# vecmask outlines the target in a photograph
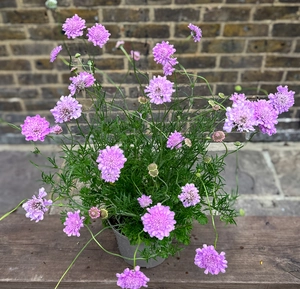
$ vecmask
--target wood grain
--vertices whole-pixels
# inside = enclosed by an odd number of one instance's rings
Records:
[[[225,251],[228,262],[227,272],[216,276],[206,275],[193,262],[196,248],[200,247],[204,244],[212,244],[214,240],[213,230],[210,225],[202,226],[195,224],[190,245],[183,250],[180,256],[168,258],[164,263],[155,268],[141,270],[150,278],[149,289],[194,289],[198,288],[209,289],[300,289],[300,217],[242,217],[237,220],[237,226],[231,225],[226,226],[222,223],[217,222],[219,236],[218,251]],[[0,246],[1,257],[0,266],[0,289],[34,288],[44,289],[54,288],[57,282],[79,251],[90,238],[88,231],[83,228],[80,237],[68,237],[62,232],[63,226],[58,216],[46,216],[45,220],[38,223],[31,222],[22,215],[12,215],[0,222],[0,231],[1,235]],[[123,271],[128,265],[120,258],[108,255],[104,252],[92,241],[79,257],[74,265],[65,277],[59,288],[103,288],[108,289],[117,288],[115,274]],[[96,239],[108,250],[118,253],[115,237],[110,230],[106,230]],[[101,224],[96,222],[92,227],[94,234],[101,229]]]

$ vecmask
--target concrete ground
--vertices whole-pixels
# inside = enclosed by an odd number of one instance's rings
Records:
[[[236,205],[238,209],[243,209],[246,215],[263,216],[267,215],[288,216],[300,216],[300,143],[296,142],[289,143],[248,143],[239,153],[238,161],[239,167],[239,192],[240,196]],[[40,181],[40,170],[29,162],[31,161],[41,166],[46,164],[45,158],[31,153],[33,146],[29,145],[0,145],[0,215],[14,208],[23,199],[30,198],[35,194],[42,185]],[[226,182],[226,189],[229,193],[235,186],[235,177],[236,159],[235,155],[230,155],[227,159],[226,169],[224,175]],[[45,156],[54,156],[58,148],[50,145],[42,145],[39,148]],[[218,150],[223,146],[212,146],[212,152]],[[17,212],[23,214],[24,210],[21,207]]]

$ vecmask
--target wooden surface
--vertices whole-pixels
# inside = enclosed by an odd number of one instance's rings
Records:
[[[195,225],[190,246],[184,249],[179,257],[169,257],[164,263],[155,268],[141,270],[150,278],[149,289],[190,289],[194,288],[229,289],[300,289],[300,217],[242,217],[237,220],[238,226],[230,225],[226,227],[217,221],[219,236],[218,251],[225,251],[228,262],[227,273],[215,276],[207,275],[193,263],[196,248],[200,247],[204,244],[212,244],[214,239],[213,231],[210,225],[204,226]],[[53,289],[61,276],[76,255],[90,237],[86,229],[82,229],[80,237],[69,237],[62,231],[63,227],[58,216],[46,216],[45,220],[38,223],[31,222],[22,215],[12,215],[0,222],[0,232],[1,236],[0,245],[1,254],[0,269],[0,289],[28,288]],[[128,265],[120,258],[107,255],[92,241],[75,263],[58,288],[80,288],[89,289],[102,288],[106,289],[119,288],[116,284],[116,272],[121,273]],[[109,229],[97,238],[105,248],[113,252],[118,252],[114,235]],[[100,223],[95,223],[92,230],[96,232],[101,228]]]

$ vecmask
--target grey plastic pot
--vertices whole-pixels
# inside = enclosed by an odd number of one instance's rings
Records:
[[[121,234],[116,230],[113,227],[112,229],[115,234],[119,250],[121,255],[125,257],[132,258],[133,258],[134,254],[135,251],[137,246],[135,245],[130,245],[130,243],[127,237]],[[156,257],[155,259],[149,259],[148,262],[145,260],[136,260],[136,265],[142,267],[148,268],[152,268],[157,266],[161,264],[165,259],[160,257]],[[132,266],[133,266],[133,260],[124,259],[124,261]],[[145,246],[142,242],[139,246],[139,250],[142,251],[145,247]],[[137,251],[137,253],[136,257],[139,259],[140,255]]]

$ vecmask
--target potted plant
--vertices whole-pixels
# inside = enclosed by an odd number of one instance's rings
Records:
[[[97,78],[102,72],[98,70],[92,56],[70,55],[68,60],[61,57],[71,72],[68,96],[62,96],[52,111],[54,125],[40,115],[26,117],[20,129],[27,141],[38,142],[50,137],[61,144],[63,167],[58,166],[56,157],[48,159],[56,173],[42,173],[43,182],[52,188],[47,192],[41,187],[38,195],[22,204],[28,218],[37,222],[43,219],[50,206],[64,207],[61,214],[64,231],[68,236],[80,236],[81,227],[87,227],[98,218],[102,219],[105,227],[112,227],[134,247],[133,254],[123,258],[132,262],[133,269],[127,268],[121,273],[117,273],[117,285],[123,288],[145,288],[149,279],[142,271],[137,262],[143,260],[146,267],[149,260],[161,262],[170,255],[174,255],[188,245],[194,220],[204,225],[212,218],[213,229],[216,214],[223,222],[234,224],[237,213],[233,206],[238,192],[224,192],[225,181],[222,176],[226,156],[242,148],[244,144],[236,143],[234,151],[229,151],[224,140],[226,133],[233,131],[252,133],[259,131],[271,135],[275,133],[278,115],[292,107],[295,93],[286,86],[278,86],[277,92],[262,99],[248,100],[244,94],[235,92],[229,98],[222,93],[203,97],[194,93],[194,88],[198,82],[204,82],[211,91],[208,81],[203,77],[191,74],[182,67],[174,55],[176,49],[168,42],[157,43],[152,50],[154,60],[162,70],[160,75],[150,75],[136,67],[141,55],[136,51],[126,51],[123,41],[116,43],[116,49],[121,49],[127,58],[141,95],[134,101],[125,95],[120,85],[115,85],[116,93],[111,95]],[[85,20],[75,15],[66,20],[62,27],[68,39],[82,38],[102,48],[109,39],[110,33],[104,26],[98,23],[86,30]],[[212,244],[196,249],[194,263],[208,274],[224,273],[227,267],[225,252],[216,252],[217,235]],[[202,36],[201,28],[189,23],[190,34],[188,38],[198,42]],[[223,153],[211,154],[208,149],[211,142],[218,142],[224,146]],[[56,61],[61,51],[69,49],[60,45],[54,48],[50,55],[50,62]],[[180,86],[175,80],[185,78],[189,88],[184,94],[180,92]],[[84,110],[81,100],[90,105]],[[101,246],[101,236],[94,240]],[[36,146],[35,153],[40,153]]]

